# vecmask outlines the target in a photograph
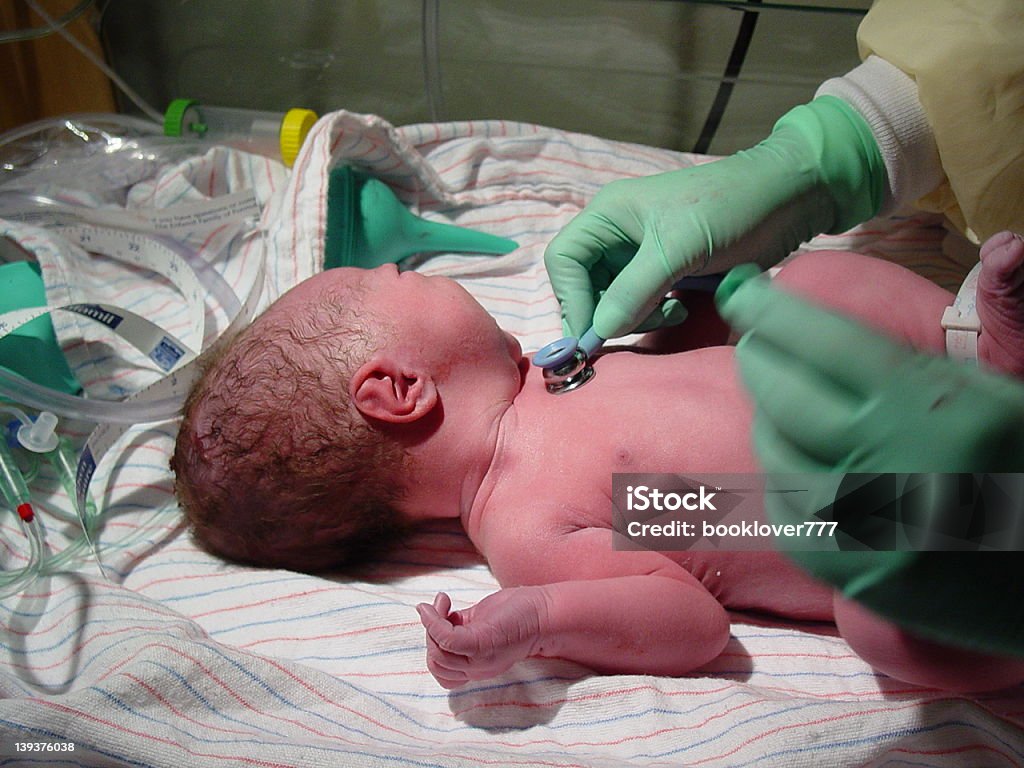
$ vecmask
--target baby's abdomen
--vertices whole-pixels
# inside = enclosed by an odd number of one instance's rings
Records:
[[[831,621],[833,617],[832,589],[829,585],[813,580],[777,552],[719,552],[709,551],[669,553],[671,557],[693,574],[729,610],[762,612],[793,619]]]

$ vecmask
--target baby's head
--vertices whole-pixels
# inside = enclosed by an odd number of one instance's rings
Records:
[[[285,294],[224,349],[214,355],[187,400],[171,466],[175,474],[175,491],[198,542],[216,555],[241,562],[306,571],[321,571],[361,561],[397,539],[416,517],[403,508],[405,484],[414,471],[411,446],[420,446],[462,400],[463,385],[449,386],[457,371],[468,365],[470,377],[487,387],[488,371],[519,354],[518,346],[463,289],[451,281],[403,273],[388,265],[375,270],[337,269],[316,275]]]

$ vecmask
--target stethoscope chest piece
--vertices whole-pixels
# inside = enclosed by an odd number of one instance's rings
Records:
[[[577,350],[574,354],[572,359],[558,367],[545,367],[543,371],[543,377],[547,391],[553,394],[561,394],[578,388],[591,379],[595,373],[594,367],[590,365],[585,354],[582,350]]]
[[[560,394],[575,390],[591,379],[596,371],[590,363],[587,348],[587,343],[593,343],[595,350],[602,342],[595,336],[595,343],[586,337],[583,341],[572,337],[566,337],[550,343],[541,348],[533,358],[533,364],[543,368],[543,377],[547,391],[553,394]]]

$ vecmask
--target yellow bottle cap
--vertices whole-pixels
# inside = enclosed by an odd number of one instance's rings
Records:
[[[310,109],[294,108],[287,112],[281,124],[280,133],[280,141],[281,159],[287,167],[292,166],[307,135],[317,120],[318,115]]]

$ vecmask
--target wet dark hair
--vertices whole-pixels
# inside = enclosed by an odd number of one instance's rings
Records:
[[[396,508],[399,497],[396,480],[409,461],[403,448],[364,419],[349,402],[348,379],[371,346],[358,318],[336,300],[324,297],[303,305],[292,312],[268,312],[205,362],[203,374],[187,398],[171,464],[175,477],[175,492],[197,542],[209,552],[237,562],[309,572],[319,572],[361,564],[403,536],[408,526]]]

